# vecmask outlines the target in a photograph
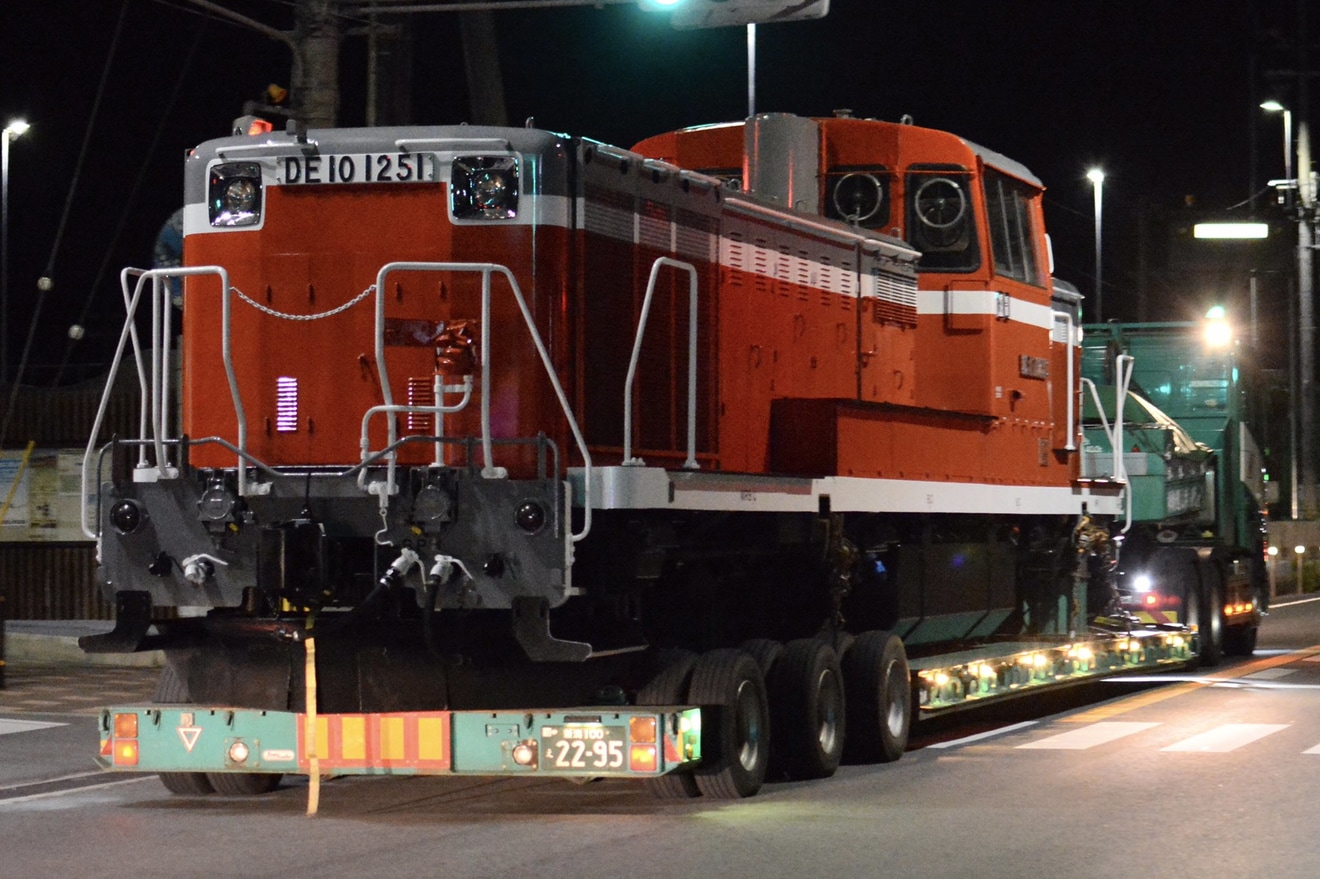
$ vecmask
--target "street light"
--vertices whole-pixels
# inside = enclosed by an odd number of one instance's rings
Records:
[[[1306,515],[1314,514],[1315,467],[1314,462],[1314,383],[1315,369],[1314,350],[1315,332],[1312,299],[1313,281],[1313,233],[1311,211],[1315,200],[1311,185],[1309,134],[1304,114],[1299,125],[1297,144],[1297,178],[1293,177],[1292,113],[1277,100],[1268,100],[1259,105],[1264,111],[1282,113],[1284,122],[1285,191],[1297,190],[1296,210],[1298,227],[1296,337],[1297,362],[1290,377],[1295,389],[1292,398],[1293,435],[1301,437],[1294,444],[1294,487],[1291,515],[1296,520],[1304,507]],[[1290,197],[1285,203],[1290,209],[1294,204]],[[1304,504],[1298,500],[1304,494]],[[1301,473],[1298,478],[1298,459]]]
[[[25,120],[12,120],[3,130],[0,140],[0,384],[6,384],[8,379],[8,228],[9,222],[8,203],[9,181],[9,149],[11,141],[25,133],[30,127]]]
[[[1292,136],[1291,132],[1292,126],[1292,112],[1276,100],[1267,100],[1259,105],[1261,109],[1271,113],[1282,112],[1284,121],[1283,134],[1283,147],[1285,166],[1285,186],[1291,187],[1293,178],[1292,169]]]
[[[1094,269],[1096,302],[1095,307],[1095,322],[1103,323],[1102,308],[1103,297],[1102,274],[1102,190],[1105,174],[1101,168],[1091,168],[1086,175],[1093,185],[1094,209],[1095,269]]]

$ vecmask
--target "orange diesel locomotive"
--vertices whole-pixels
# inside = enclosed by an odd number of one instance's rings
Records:
[[[100,541],[102,587],[119,607],[115,632],[85,641],[87,650],[166,649],[161,700],[240,711],[413,717],[445,739],[446,771],[584,773],[562,736],[601,743],[589,774],[640,774],[661,795],[748,796],[771,772],[806,778],[830,775],[847,749],[860,759],[893,760],[904,751],[913,707],[932,712],[1089,674],[1187,660],[1192,643],[1173,633],[1102,632],[1112,588],[1107,518],[1121,512],[1121,484],[1079,479],[1076,296],[1051,283],[1038,180],[1019,164],[944,132],[870,120],[769,115],[653,137],[630,150],[538,130],[459,126],[296,131],[230,137],[202,144],[187,159],[183,269],[124,272],[128,320],[120,351],[135,350],[144,402],[142,435],[88,450],[85,474],[98,482],[86,527]],[[281,764],[197,748],[133,758],[180,792],[266,790],[280,771],[308,771],[301,731]],[[685,713],[658,719],[673,736],[638,767],[616,765],[627,723],[510,715],[470,736],[490,753],[470,756],[462,711],[568,710],[603,705],[616,720],[651,706],[696,706],[702,718],[697,739]],[[195,745],[208,737],[201,710],[184,714]],[[355,756],[342,771],[406,771]],[[132,327],[151,308],[151,341],[142,343]],[[116,754],[116,724],[105,715],[105,754]],[[171,284],[182,280],[181,316],[170,307]]]

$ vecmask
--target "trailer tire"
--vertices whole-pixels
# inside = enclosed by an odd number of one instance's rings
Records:
[[[770,707],[770,723],[774,736],[771,757],[771,771],[794,780],[825,778],[833,775],[839,766],[843,753],[846,725],[846,709],[843,676],[838,657],[830,643],[819,639],[800,639],[787,644],[780,659],[772,668],[766,682]]]
[[[695,771],[697,785],[703,795],[714,798],[729,799],[751,797],[764,783],[769,762],[771,729],[764,679],[752,656],[738,649],[718,649],[702,655],[694,666],[688,701],[702,709],[702,761]]]
[[[162,772],[157,774],[165,788],[172,794],[183,796],[203,796],[213,793],[215,789],[205,772]],[[162,670],[153,699],[154,704],[189,704],[190,700],[186,683],[180,676],[174,666],[167,662]]]
[[[1213,667],[1219,665],[1223,657],[1225,640],[1222,609],[1222,579],[1214,561],[1199,564],[1200,583],[1197,612],[1198,636],[1201,665],[1205,667]]]
[[[636,701],[637,706],[673,705],[685,703],[697,655],[691,651],[675,650],[660,655],[661,669],[637,692]],[[691,771],[683,770],[659,776],[644,779],[643,784],[646,790],[657,799],[689,799],[700,796],[701,792]]]
[[[847,696],[847,729],[845,757],[855,763],[894,762],[905,752],[910,732],[912,699],[910,672],[903,643],[899,637],[883,630],[872,630],[859,635],[843,659],[842,666],[844,685]]]
[[[741,644],[740,649],[749,654],[756,663],[767,683],[768,690],[770,671],[783,654],[785,648],[780,642],[769,639],[752,639]]]
[[[214,773],[192,772],[163,772],[158,774],[163,785],[173,794],[187,796],[199,796],[214,793],[237,796],[246,796],[268,793],[278,786],[282,778],[281,773]],[[175,667],[167,662],[163,669],[153,701],[159,704],[193,704],[185,681],[178,673]]]
[[[1227,628],[1224,633],[1224,653],[1233,656],[1249,657],[1255,652],[1258,635],[1258,627],[1254,625],[1247,625]]]
[[[229,796],[255,796],[272,792],[278,787],[282,778],[282,773],[273,773],[220,772],[205,774],[217,794]]]

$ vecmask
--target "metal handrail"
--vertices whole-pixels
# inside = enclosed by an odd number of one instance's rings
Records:
[[[127,267],[120,272],[121,288],[126,308],[126,316],[84,454],[81,478],[80,526],[87,537],[97,539],[100,532],[89,527],[87,517],[89,491],[87,483],[91,460],[126,348],[131,341],[142,403],[139,417],[139,439],[145,442],[139,450],[138,469],[144,473],[151,469],[146,458],[146,441],[150,442],[156,453],[155,475],[169,478],[178,474],[170,465],[165,450],[168,428],[167,417],[170,386],[168,365],[172,324],[168,304],[169,292],[163,281],[170,278],[212,274],[219,276],[224,291],[222,341],[223,359],[237,418],[239,457],[238,468],[239,494],[245,490],[245,473],[242,450],[246,449],[246,423],[231,355],[229,280],[227,271],[219,265],[147,270]],[[152,281],[151,369],[144,363],[142,346],[137,333],[135,318],[147,280]],[[130,281],[136,279],[130,294]]]
[[[666,266],[685,270],[689,277],[689,345],[688,368],[687,456],[683,466],[688,469],[700,469],[695,457],[698,312],[696,268],[690,263],[660,256],[653,263],[639,319],[624,388],[623,435],[623,465],[628,466],[642,466],[645,462],[632,456],[633,385],[654,292],[660,270]]]
[[[491,263],[420,262],[390,262],[378,271],[376,285],[376,362],[386,408],[394,406],[389,382],[384,349],[384,293],[387,277],[391,272],[404,271],[464,272],[480,273],[482,278],[480,351],[481,355],[481,433],[483,460],[482,475],[487,478],[502,478],[507,474],[493,465],[492,434],[490,422],[491,386],[491,275],[498,272],[507,280],[531,337],[583,459],[585,498],[582,530],[571,534],[572,542],[586,538],[591,526],[591,506],[590,497],[592,462],[586,443],[516,278],[507,266]],[[392,451],[388,458],[386,494],[394,492],[396,457]],[[396,440],[395,418],[388,420],[389,445],[393,446]]]

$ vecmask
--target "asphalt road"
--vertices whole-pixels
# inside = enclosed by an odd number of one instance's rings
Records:
[[[10,688],[0,695],[0,878],[61,874],[149,877],[435,876],[459,877],[663,875],[741,877],[1095,877],[1313,877],[1320,859],[1320,600],[1278,606],[1267,620],[1256,657],[1167,682],[1110,683],[920,728],[908,755],[888,766],[847,766],[827,782],[769,784],[758,797],[743,802],[655,802],[635,784],[492,779],[338,779],[322,785],[319,815],[307,817],[307,783],[293,780],[268,797],[173,798],[154,778],[97,774],[89,758],[96,744],[94,704],[151,690],[153,670],[79,670],[62,683],[45,680],[69,670],[10,668]]]

